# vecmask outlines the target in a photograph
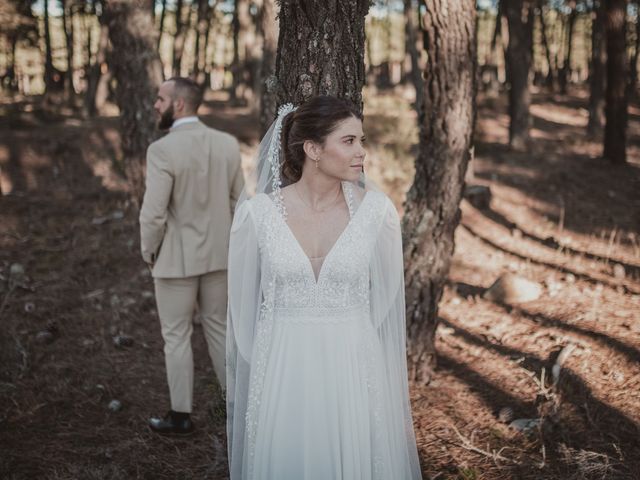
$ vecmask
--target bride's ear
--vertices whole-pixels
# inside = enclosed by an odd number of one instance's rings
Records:
[[[304,144],[303,145],[303,149],[305,153],[305,155],[313,160],[317,159],[319,157],[320,151],[319,147],[316,143],[311,140],[305,140]]]

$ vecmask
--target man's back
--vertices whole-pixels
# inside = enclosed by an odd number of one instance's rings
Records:
[[[228,238],[235,204],[243,186],[238,143],[231,135],[209,128],[199,121],[179,125],[171,129],[170,133],[150,146],[147,155],[147,187],[140,217],[142,252],[154,264],[153,277],[171,278],[194,276],[213,271],[227,269]]]

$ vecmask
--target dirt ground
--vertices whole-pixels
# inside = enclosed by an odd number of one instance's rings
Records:
[[[586,136],[587,96],[578,89],[569,96],[534,94],[532,148],[524,154],[506,149],[508,123],[505,98],[481,98],[471,184],[491,187],[491,206],[480,210],[464,200],[452,269],[440,308],[441,322],[437,336],[439,367],[430,385],[411,385],[415,428],[425,479],[640,479],[640,105],[630,106],[629,165],[614,167],[599,158],[601,139]],[[0,105],[0,185],[4,194],[0,203],[0,479],[221,479],[227,476],[224,410],[199,327],[193,337],[196,364],[194,419],[199,430],[189,439],[169,439],[153,435],[146,426],[147,417],[168,410],[168,395],[152,280],[139,255],[137,219],[117,164],[121,156],[115,115],[86,120],[62,109],[43,108],[39,99],[6,99]],[[371,173],[400,207],[411,177],[416,138],[415,116],[401,93],[368,93],[365,111]],[[203,120],[239,136],[247,166],[257,140],[257,121],[247,108],[228,106],[220,96],[210,95]],[[483,299],[483,293],[500,275],[513,272],[542,286],[540,299],[517,305]],[[528,418],[530,428],[520,432],[509,422]]]

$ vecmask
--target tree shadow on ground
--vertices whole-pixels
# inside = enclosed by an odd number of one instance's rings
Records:
[[[547,429],[543,437],[549,456],[558,451],[561,443],[579,449],[589,450],[601,453],[612,459],[620,458],[621,454],[625,463],[617,466],[624,470],[626,476],[640,467],[640,448],[636,440],[640,430],[639,426],[621,411],[594,397],[585,381],[572,370],[564,367],[555,388],[559,396],[561,409],[564,402],[571,404],[574,409],[582,414],[582,426],[573,425],[566,422],[560,412],[548,412],[549,404],[545,407],[536,401],[538,405],[538,414],[549,415]],[[454,335],[462,339],[467,343],[489,350],[509,358],[524,358],[523,367],[536,373],[539,378],[541,371],[550,372],[559,353],[557,349],[551,352],[545,360],[536,355],[503,345],[497,344],[470,332],[454,322],[441,318],[442,324],[452,329]],[[466,367],[461,368],[459,364],[448,357],[439,355],[439,364],[444,368],[452,371],[462,380],[470,385],[476,386],[487,406],[494,408],[499,399],[499,405],[511,405],[513,400],[492,388],[491,384],[479,374]],[[584,438],[584,430],[597,432],[597,438]],[[617,426],[615,433],[610,430],[612,424]],[[518,408],[523,402],[513,403]],[[534,418],[536,414],[530,415],[526,418]]]
[[[492,221],[503,226],[511,231],[516,229],[521,232],[522,237],[533,241],[548,248],[561,252],[565,252],[592,260],[605,263],[616,263],[621,265],[625,268],[625,272],[640,282],[640,266],[631,264],[623,261],[606,257],[581,250],[559,243],[553,236],[549,236],[544,239],[528,231],[522,226],[509,220],[505,216],[489,207],[476,210]]]
[[[602,148],[586,133],[586,128],[545,119],[533,115],[534,130],[543,133],[542,138],[533,138],[528,152],[511,152],[505,144],[493,141],[496,132],[483,131],[481,122],[475,143],[475,154],[479,161],[474,164],[475,175],[480,179],[496,182],[521,191],[529,197],[552,205],[556,212],[564,211],[564,227],[577,233],[592,234],[598,231],[620,229],[632,234],[637,231],[639,219],[629,205],[637,204],[640,199],[640,158],[630,159],[636,162],[623,165],[613,165],[600,158]],[[505,99],[499,99],[500,108],[488,108],[493,104],[480,100],[480,116],[485,119],[501,117]],[[563,96],[558,99],[560,107],[585,108],[585,99]],[[551,109],[558,107],[549,103],[545,96],[534,96],[534,103],[547,106]],[[631,118],[630,132],[640,129],[637,118]],[[630,133],[628,141],[630,146],[640,140],[635,134]],[[554,221],[558,221],[558,213],[549,215]]]
[[[628,285],[621,285],[604,278],[594,278],[584,273],[581,273],[563,266],[535,259],[499,245],[485,236],[480,234],[478,230],[466,223],[460,223],[460,227],[464,228],[473,236],[493,249],[501,251],[504,253],[529,263],[541,266],[564,273],[565,275],[570,274],[595,286],[599,284],[607,285],[612,288],[621,288],[628,292],[640,294],[640,291]]]

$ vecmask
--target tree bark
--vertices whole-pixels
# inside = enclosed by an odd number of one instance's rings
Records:
[[[275,75],[276,52],[278,43],[278,22],[274,0],[263,0],[259,27],[260,32],[263,39],[263,54],[260,69],[260,77],[263,83],[260,94],[260,120],[261,136],[265,134],[269,126],[275,118],[276,112],[276,91],[277,79]]]
[[[510,116],[509,139],[509,146],[515,150],[524,150],[527,146],[529,141],[530,111],[531,96],[529,88],[532,56],[533,10],[530,0],[513,0],[506,3],[505,10],[509,27],[509,40],[507,50],[507,80],[509,84],[509,112]]]
[[[91,66],[88,76],[87,90],[85,96],[85,107],[89,116],[93,117],[96,116],[106,101],[107,95],[107,84],[110,78],[106,61],[106,57],[109,41],[109,30],[102,17],[100,19],[100,28],[98,46],[94,63]]]
[[[112,65],[114,74],[117,81],[116,97],[121,113],[121,130],[124,159],[124,169],[131,186],[132,199],[139,207],[144,191],[144,170],[146,149],[156,135],[156,117],[153,106],[158,86],[162,78],[160,61],[156,50],[157,40],[157,32],[153,25],[147,0],[106,0],[104,14],[114,52]]]
[[[201,61],[201,42],[207,30],[208,20],[208,9],[209,5],[207,0],[197,0],[197,21],[195,31],[194,60],[192,70],[192,76],[194,80],[200,82],[199,78],[202,64]],[[206,44],[206,37],[204,41]]]
[[[605,15],[607,58],[606,103],[605,110],[606,120],[604,142],[604,157],[615,164],[626,164],[627,97],[627,78],[626,29],[626,0],[607,0],[605,4]]]
[[[545,55],[548,65],[548,73],[546,81],[547,85],[552,91],[555,90],[557,75],[553,61],[547,33],[547,29],[544,6],[545,2],[544,0],[539,0],[538,6],[541,29],[541,40],[543,44]]]
[[[604,124],[605,91],[606,75],[606,39],[604,19],[604,0],[595,1],[594,10],[592,13],[592,53],[590,65],[590,74],[589,78],[590,86],[589,113],[588,133],[592,135],[596,134],[601,131]]]
[[[43,8],[44,16],[44,32],[45,54],[45,66],[44,75],[45,91],[50,91],[54,84],[54,74],[52,58],[52,54],[50,30],[49,11],[49,0],[44,0]]]
[[[66,45],[67,61],[67,69],[65,77],[65,91],[68,98],[71,101],[75,93],[73,82],[73,68],[74,48],[73,15],[73,9],[68,0],[60,0],[60,2],[62,17],[63,31]]]
[[[159,29],[157,44],[157,49],[159,50],[163,33],[164,33],[164,25],[166,16],[166,12],[167,0],[162,0],[160,18],[159,25]]]
[[[243,96],[240,92],[240,86],[247,83],[245,77],[247,62],[246,35],[250,25],[249,4],[248,0],[234,0],[234,14],[232,23],[233,31],[233,58],[231,68],[232,77],[231,96],[231,100],[236,100]]]
[[[445,0],[433,0],[427,3],[423,0],[426,7],[422,23],[425,49],[428,57],[423,86],[425,108],[419,118],[420,128],[420,142],[414,182],[408,193],[403,221],[406,295],[410,378],[420,381],[428,381],[436,364],[435,334],[437,323],[438,305],[449,270],[454,247],[454,232],[460,220],[459,204],[463,193],[465,172],[470,159],[476,112],[475,101],[477,86],[477,40],[475,36],[475,0],[449,2]]]
[[[636,29],[635,36],[635,47],[634,52],[630,60],[629,71],[630,69],[629,90],[629,98],[633,98],[635,96],[638,82],[638,62],[640,50],[640,0],[636,0],[636,18],[635,25]]]
[[[173,46],[172,75],[175,76],[180,76],[182,59],[184,48],[187,27],[182,17],[184,4],[183,0],[176,0],[176,6],[175,17],[176,29],[174,37]],[[189,14],[190,19],[190,8],[188,8]]]
[[[573,37],[578,13],[575,7],[575,2],[568,2],[572,5],[570,14],[569,12],[566,40],[566,50],[564,58],[563,66],[561,70],[559,79],[560,81],[560,90],[562,94],[566,94],[572,70],[571,64],[573,49]]]
[[[0,78],[3,82],[7,82],[7,85],[10,91],[15,91],[19,88],[16,75],[16,52],[17,44],[19,37],[18,32],[16,31],[12,33],[12,34],[9,40],[10,46],[10,57],[9,66],[6,73],[4,78]],[[2,82],[0,82],[0,88],[2,88]]]
[[[405,32],[406,37],[405,42],[407,52],[410,56],[411,70],[409,74],[416,93],[415,108],[419,116],[424,106],[422,75],[419,60],[419,54],[417,46],[418,36],[415,19],[418,8],[412,0],[404,0]]]
[[[364,84],[365,17],[369,8],[369,0],[345,0],[338,2],[326,2],[322,0],[302,0],[295,2],[280,0],[280,31],[276,59],[276,83],[275,88],[278,106],[289,102],[299,104],[317,94],[331,95],[347,99],[362,112],[362,88]]]

